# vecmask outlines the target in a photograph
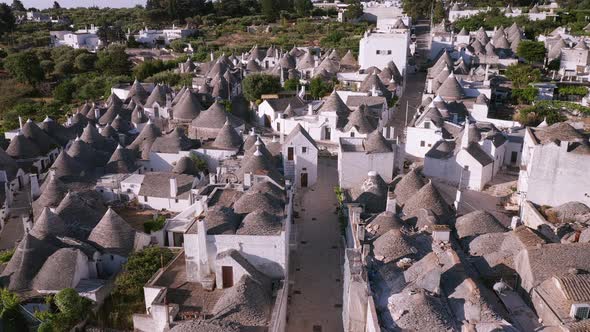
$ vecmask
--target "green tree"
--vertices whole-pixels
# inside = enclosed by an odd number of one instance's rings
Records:
[[[131,64],[125,51],[125,46],[121,45],[110,45],[108,48],[103,50],[98,53],[98,59],[96,65],[97,69],[103,73],[111,75],[125,75],[129,73],[131,68]]]
[[[404,12],[410,16],[415,19],[417,18],[430,17],[430,13],[431,7],[432,2],[424,0],[402,0],[402,5]]]
[[[284,82],[284,86],[283,87],[285,91],[297,91],[298,88],[300,83],[298,79],[289,79]]]
[[[14,331],[22,331],[26,330],[26,323],[24,319],[18,310],[18,306],[20,302],[20,298],[15,294],[11,292],[6,289],[0,289],[0,318],[2,325],[3,330],[11,332]]]
[[[45,77],[47,77],[53,73],[55,66],[54,62],[51,60],[43,60],[41,61],[40,62],[40,66],[42,69],[45,75]]]
[[[314,78],[310,81],[310,87],[309,91],[312,98],[317,99],[321,98],[328,94],[333,88],[333,84],[324,82],[321,78],[318,77]]]
[[[514,88],[520,89],[525,87],[532,83],[540,81],[541,77],[541,73],[539,69],[534,68],[529,65],[519,64],[515,64],[507,67],[505,74],[508,79],[512,81]]]
[[[22,1],[18,0],[13,0],[13,1],[10,7],[13,11],[26,12],[26,9],[23,4]]]
[[[175,39],[177,40],[173,40],[170,44],[170,48],[174,51],[179,53],[184,52],[184,48],[188,46],[187,45],[184,41],[180,39]]]
[[[149,60],[141,63],[134,68],[133,73],[136,78],[140,80],[143,80],[149,77],[168,69],[172,69],[172,66],[166,64],[161,60]]]
[[[7,4],[1,2],[0,7],[0,36],[4,35],[5,33],[13,30],[15,26],[15,22],[16,20],[12,10]],[[21,5],[22,7],[22,2]]]
[[[433,20],[435,24],[437,24],[441,22],[446,17],[446,13],[444,9],[442,1],[436,1],[433,12]]]
[[[56,87],[53,92],[53,96],[56,101],[67,104],[71,102],[75,93],[77,88],[75,84],[70,80],[65,80]]]
[[[160,267],[172,259],[173,254],[169,249],[157,247],[149,247],[132,254],[125,265],[122,273],[118,275],[115,281],[116,288],[115,292],[122,294],[124,296],[130,296],[132,297],[142,293],[143,287],[145,284]]]
[[[95,69],[95,65],[97,60],[97,56],[95,54],[91,53],[85,53],[87,52],[77,55],[74,61],[74,65],[77,71],[82,72],[87,72],[92,71]]]
[[[514,102],[520,104],[530,104],[535,101],[538,95],[538,89],[532,86],[528,86],[522,89],[512,89],[512,97]]]
[[[83,317],[88,310],[90,306],[90,301],[85,298],[80,296],[74,289],[70,288],[65,288],[56,294],[54,298],[55,303],[60,312],[77,320]]]
[[[34,85],[40,82],[44,77],[44,73],[39,61],[35,53],[30,51],[23,52],[12,54],[7,57],[4,62],[4,68],[8,70],[10,74],[20,82],[27,83]]]
[[[545,47],[543,42],[539,42],[526,40],[522,40],[518,46],[517,51],[517,55],[525,60],[529,63],[539,63],[544,61],[545,57]]]
[[[349,5],[346,9],[345,13],[345,17],[350,20],[355,19],[363,15],[363,7],[360,1],[361,0],[348,0],[345,2]]]
[[[279,77],[273,75],[263,74],[252,74],[245,77],[242,83],[242,87],[244,95],[246,99],[252,102],[260,99],[262,94],[267,94],[279,92],[281,89],[280,81]]]
[[[313,8],[313,3],[309,0],[295,0],[294,3],[295,10],[298,16],[308,16],[311,12]]]
[[[55,64],[54,73],[54,74],[58,76],[63,77],[71,75],[74,71],[74,65],[73,61],[68,60],[64,60]]]
[[[273,21],[277,18],[278,12],[276,2],[276,0],[261,0],[261,11],[264,16],[269,20]]]
[[[54,1],[53,5],[53,9],[61,9],[61,5],[56,1]]]

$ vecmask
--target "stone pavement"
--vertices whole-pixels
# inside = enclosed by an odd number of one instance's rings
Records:
[[[336,160],[320,158],[318,168],[318,182],[312,187],[306,190],[299,190],[297,194],[300,203],[294,210],[299,212],[299,218],[295,219],[295,224],[298,234],[298,243],[296,251],[291,253],[290,278],[293,283],[290,290],[291,298],[288,310],[287,332],[331,332],[342,331],[342,261],[343,257],[342,240],[337,215],[335,211],[337,203],[333,188],[338,185]]]

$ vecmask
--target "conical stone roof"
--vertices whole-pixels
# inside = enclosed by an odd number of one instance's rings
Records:
[[[147,100],[145,104],[146,107],[153,107],[154,103],[156,103],[156,102],[161,106],[166,106],[166,94],[163,88],[158,84],[157,84],[152,91]]]
[[[47,207],[44,207],[40,215],[35,222],[31,231],[31,234],[38,238],[44,238],[51,235],[56,236],[66,236],[66,226],[63,220],[59,216],[54,213]]]
[[[31,140],[27,138],[19,132],[17,135],[12,138],[6,150],[6,152],[8,155],[16,160],[27,159],[33,159],[40,156],[41,152],[37,145]]]
[[[221,149],[229,150],[238,149],[241,145],[243,143],[242,138],[233,127],[227,119],[225,123],[217,135],[217,136],[212,144],[212,146],[216,148]]]
[[[453,73],[451,73],[437,91],[437,94],[442,97],[446,100],[450,101],[454,101],[462,99],[464,95],[464,92],[462,87],[458,81]]]
[[[109,208],[102,218],[89,235],[88,240],[107,252],[118,254],[126,256],[132,252],[134,248],[135,237],[136,233],[134,229],[122,218],[113,210]]]

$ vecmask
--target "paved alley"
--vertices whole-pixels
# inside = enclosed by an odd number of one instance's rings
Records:
[[[298,243],[297,250],[291,253],[291,301],[289,305],[287,332],[325,332],[342,331],[342,285],[341,281],[342,241],[337,215],[335,211],[337,203],[333,188],[338,185],[337,166],[336,160],[320,158],[318,168],[318,182],[310,189],[298,191],[299,206],[294,207],[299,213],[299,218],[295,219],[295,224],[298,234]]]

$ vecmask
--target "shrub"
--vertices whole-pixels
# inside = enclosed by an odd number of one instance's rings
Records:
[[[153,219],[148,221],[144,223],[143,228],[144,226],[144,231],[149,234],[154,231],[158,231],[162,229],[163,229],[166,219],[164,216],[160,215]]]
[[[12,257],[14,253],[15,250],[13,249],[9,250],[5,250],[1,252],[0,253],[0,263],[5,263],[9,261]]]

